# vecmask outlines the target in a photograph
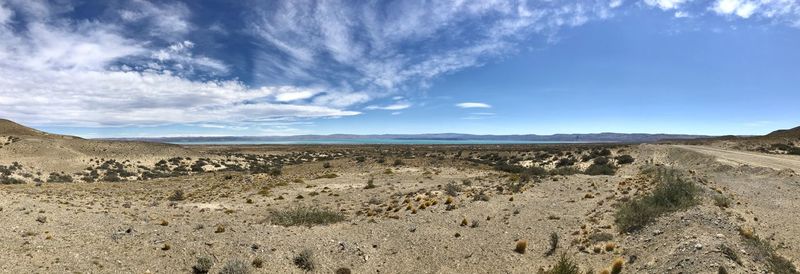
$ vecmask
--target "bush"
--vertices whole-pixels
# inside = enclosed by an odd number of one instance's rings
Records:
[[[0,184],[24,184],[25,182],[25,181],[15,178],[4,175],[0,175]]]
[[[239,260],[234,260],[226,263],[224,267],[220,270],[220,274],[249,274],[250,272],[249,264],[243,261]]]
[[[452,182],[449,182],[445,187],[445,193],[449,195],[449,196],[457,197],[462,190],[462,187]]]
[[[169,197],[167,198],[171,201],[181,201],[185,200],[185,196],[183,190],[178,189],[180,190],[175,190],[173,194]]]
[[[303,207],[282,211],[273,212],[269,220],[274,224],[284,226],[302,226],[325,225],[340,222],[345,220],[345,216],[339,212],[325,210],[314,208],[301,208]]]
[[[721,208],[726,208],[730,206],[731,202],[729,197],[725,195],[719,194],[713,196],[714,201],[714,205],[715,205]]]
[[[616,169],[612,166],[608,164],[600,164],[594,163],[588,167],[584,172],[584,174],[591,175],[614,175],[616,171]]]
[[[657,184],[653,192],[645,196],[625,203],[620,206],[615,214],[615,221],[620,231],[625,232],[632,232],[642,228],[663,214],[672,212],[690,207],[696,203],[695,198],[696,194],[699,190],[693,183],[685,180],[680,177],[672,170],[660,170],[656,176]]]
[[[767,240],[754,235],[750,237],[743,237],[750,253],[760,261],[766,261],[768,270],[772,273],[779,274],[797,274],[798,272],[791,261],[779,255]]]
[[[403,160],[397,159],[393,162],[393,166],[399,166],[404,165],[404,162],[402,161]]]
[[[556,163],[556,168],[571,166],[575,164],[575,160],[574,160],[570,158],[560,158]]]
[[[54,173],[50,173],[47,181],[51,183],[68,183],[73,181],[73,179],[70,175],[64,174]]]
[[[559,260],[553,268],[543,273],[547,274],[580,274],[580,270],[576,263],[570,258],[566,254],[562,254]]]
[[[609,159],[601,156],[602,157],[598,157],[593,160],[593,164],[598,165],[605,165],[609,163]]]
[[[308,272],[313,271],[315,268],[315,262],[313,257],[313,253],[310,250],[306,249],[301,252],[301,253],[294,257],[293,261],[296,266],[301,269]]]
[[[369,179],[365,187],[363,188],[366,189],[372,189],[376,187],[375,183],[374,185],[374,181],[373,179]]]
[[[556,232],[552,232],[550,235],[550,246],[548,250],[545,254],[547,256],[553,255],[557,248],[559,240],[559,236]]]
[[[209,257],[205,256],[202,256],[197,258],[197,262],[196,263],[193,267],[193,272],[197,274],[201,274],[208,273],[213,266],[214,264],[213,260]]]
[[[630,164],[634,162],[635,160],[632,156],[628,155],[620,155],[615,158],[617,162],[617,164],[622,165],[626,164]]]

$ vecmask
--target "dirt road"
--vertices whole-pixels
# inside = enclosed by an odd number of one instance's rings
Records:
[[[791,169],[796,171],[800,171],[800,157],[789,155],[773,155],[755,152],[739,151],[729,150],[705,146],[683,145],[675,145],[677,147],[697,152],[716,157],[719,161],[731,164],[743,164],[771,168],[780,170],[783,169]]]

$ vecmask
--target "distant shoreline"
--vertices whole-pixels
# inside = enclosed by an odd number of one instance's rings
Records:
[[[444,140],[428,139],[320,139],[318,140],[300,140],[260,141],[256,140],[218,141],[190,141],[164,142],[166,143],[180,145],[488,145],[511,144],[576,144],[599,143],[611,143],[607,141],[538,141],[512,140],[458,140],[448,139]]]

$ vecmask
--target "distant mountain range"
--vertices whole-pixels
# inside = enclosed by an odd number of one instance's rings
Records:
[[[367,140],[371,139],[408,140],[455,141],[473,140],[478,141],[517,141],[540,142],[614,142],[625,143],[654,142],[662,140],[681,140],[714,137],[703,135],[667,134],[617,133],[569,134],[537,135],[533,134],[515,135],[481,135],[450,133],[441,133],[437,134],[391,134],[369,135],[340,134],[324,135],[267,136],[233,136],[211,137],[172,137],[150,138],[114,138],[108,140],[129,140],[172,143],[203,143],[250,142],[254,143],[263,142],[341,140]]]

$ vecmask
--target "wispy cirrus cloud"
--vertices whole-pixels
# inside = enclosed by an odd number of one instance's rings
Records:
[[[396,104],[392,104],[384,106],[372,105],[365,107],[365,109],[370,110],[402,110],[411,107],[411,104],[407,103],[394,103]]]
[[[686,17],[690,14],[697,14],[701,15],[710,12],[715,15],[730,16],[740,19],[762,20],[774,23],[786,24],[791,26],[800,28],[800,2],[793,0],[644,0],[645,5],[656,7],[666,11],[675,11],[675,17]]]
[[[256,6],[251,14],[249,28],[252,34],[259,38],[270,58],[259,58],[256,66],[261,73],[255,76],[258,81],[267,82],[300,79],[325,86],[350,88],[365,91],[372,97],[378,97],[411,87],[427,87],[432,79],[467,68],[482,65],[494,58],[514,53],[519,42],[526,41],[533,34],[549,35],[564,27],[581,25],[593,19],[610,17],[613,9],[621,5],[619,1],[438,1],[422,4],[414,2],[375,2],[363,5],[355,5],[347,1],[286,1]]]
[[[43,2],[32,2],[40,5],[33,6],[26,2],[0,2],[0,76],[0,116],[39,125],[113,126],[126,125],[149,125],[179,123],[262,121],[347,116],[360,114],[341,108],[301,101],[320,92],[315,88],[292,86],[263,86],[255,88],[237,80],[201,80],[192,78],[189,72],[199,68],[223,72],[228,68],[223,62],[192,53],[193,42],[185,40],[171,44],[165,49],[154,45],[143,37],[131,38],[125,35],[124,25],[97,21],[74,20],[57,16],[52,7]],[[149,14],[145,17],[154,22],[181,20],[169,12],[169,18],[159,18],[160,13]],[[181,29],[164,29],[170,33],[182,33]],[[130,17],[124,20],[144,20],[144,17]],[[11,28],[10,23],[21,24],[23,28]],[[134,3],[151,4],[142,1]]]
[[[488,104],[479,102],[464,102],[456,104],[457,107],[462,108],[491,108],[492,106]]]

